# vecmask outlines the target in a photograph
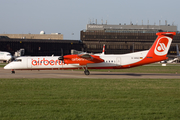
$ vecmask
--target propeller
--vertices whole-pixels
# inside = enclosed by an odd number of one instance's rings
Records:
[[[58,60],[62,60],[64,62],[63,49],[61,47],[61,55],[58,59]]]

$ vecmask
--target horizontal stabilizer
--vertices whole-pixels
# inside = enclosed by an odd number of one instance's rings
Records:
[[[161,36],[162,35],[167,36],[171,36],[174,35],[172,36],[176,35],[176,32],[158,32],[160,33],[156,33],[156,35]]]

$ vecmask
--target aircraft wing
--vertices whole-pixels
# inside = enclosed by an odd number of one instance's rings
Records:
[[[91,55],[91,54],[85,53],[85,54],[81,54],[77,56],[79,57],[86,60],[85,61],[81,63],[81,62],[79,63],[80,65],[87,65],[87,64],[91,64],[91,63],[100,63],[100,62],[104,62],[104,60],[99,57],[99,56],[96,55]],[[86,62],[85,62],[86,61]]]
[[[68,55],[64,56],[64,60],[66,64],[74,64],[85,65],[95,63],[100,63],[105,61],[102,59],[97,55],[93,55],[86,53],[81,53],[83,54],[73,55]]]

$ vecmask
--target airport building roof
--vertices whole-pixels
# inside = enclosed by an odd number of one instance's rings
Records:
[[[122,24],[117,25],[101,24],[87,24],[86,29],[86,31],[102,31],[111,32],[115,31],[113,32],[117,31],[121,32],[128,31],[132,32],[139,31],[143,31],[145,33],[161,31],[172,31],[176,32],[177,30],[177,26],[166,24],[168,25],[132,25],[134,24],[127,25],[120,25]]]
[[[53,33],[55,34],[0,34],[0,36],[6,36],[10,38],[23,39],[41,39],[56,40],[63,40],[63,34],[59,34]]]

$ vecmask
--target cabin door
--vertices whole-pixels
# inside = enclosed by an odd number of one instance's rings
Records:
[[[116,59],[116,64],[117,66],[121,65],[121,59],[122,58],[118,57]]]

